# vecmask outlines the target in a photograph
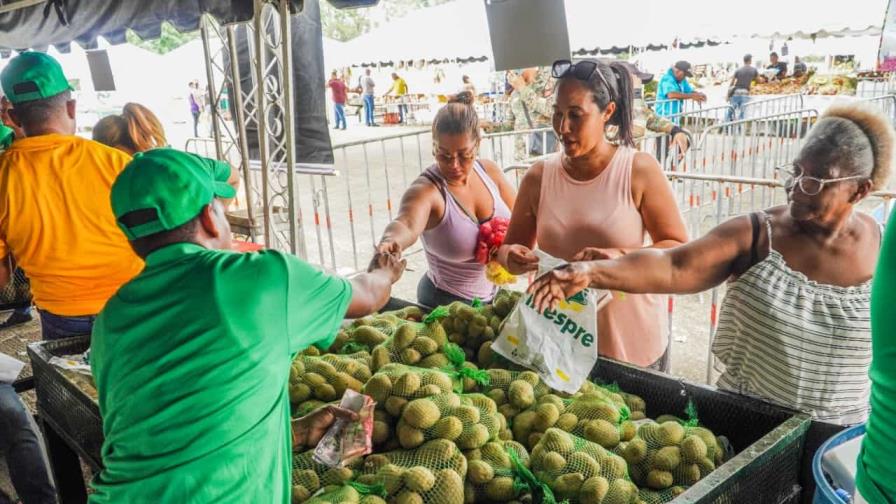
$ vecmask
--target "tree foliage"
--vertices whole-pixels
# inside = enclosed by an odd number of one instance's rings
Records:
[[[146,40],[141,39],[137,34],[129,30],[126,35],[127,42],[158,54],[165,54],[199,37],[199,31],[188,32],[182,33],[176,30],[171,24],[165,22],[161,24],[161,35],[158,39]]]

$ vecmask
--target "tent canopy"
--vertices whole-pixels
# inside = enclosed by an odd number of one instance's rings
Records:
[[[661,49],[678,43],[680,47],[711,45],[743,38],[816,38],[880,34],[888,0],[853,0],[847,9],[841,9],[833,16],[830,10],[819,8],[816,0],[755,0],[744,8],[732,12],[730,3],[713,0],[690,0],[684,3],[665,0],[632,0],[611,5],[593,0],[565,0],[571,50],[574,54],[621,53],[631,47]],[[416,11],[347,42],[342,48],[340,61],[353,64],[374,64],[408,60],[466,60],[492,57],[484,0],[455,0],[441,5]]]
[[[198,31],[202,14],[209,14],[222,24],[242,22],[253,18],[253,2],[242,0],[139,0],[120,1],[97,0],[52,0],[37,3],[29,0],[18,0],[2,7],[7,11],[0,13],[0,51],[30,49],[44,50],[51,45],[61,52],[68,52],[72,41],[88,49],[97,48],[97,37],[101,36],[113,44],[124,43],[127,30],[131,30],[144,39],[158,38],[161,34],[161,23],[167,21],[180,31]],[[290,0],[290,8],[294,13],[302,10],[303,0]],[[16,3],[23,4],[22,8],[15,8]]]

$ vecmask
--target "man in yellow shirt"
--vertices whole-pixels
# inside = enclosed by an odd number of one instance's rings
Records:
[[[34,300],[40,311],[44,339],[53,339],[91,332],[95,316],[115,292],[142,269],[142,262],[131,249],[125,237],[116,224],[110,203],[111,184],[131,158],[121,151],[75,136],[75,101],[71,97],[71,89],[58,62],[47,54],[26,52],[12,59],[0,74],[0,85],[13,107],[9,112],[11,119],[24,130],[26,137],[15,142],[0,158],[0,287],[7,285],[11,275],[9,256],[13,255],[30,279]]]
[[[387,92],[386,95],[392,94],[392,95],[397,97],[398,102],[399,120],[400,123],[404,124],[407,111],[406,97],[408,93],[408,86],[405,80],[396,73],[392,73],[393,84]]]

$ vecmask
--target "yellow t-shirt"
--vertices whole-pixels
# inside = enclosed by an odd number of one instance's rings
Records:
[[[396,96],[403,96],[408,94],[408,86],[406,82],[403,78],[399,78],[393,81],[393,89],[395,92]]]
[[[143,262],[132,250],[124,234],[116,225],[110,202],[111,185],[130,159],[125,153],[92,141],[73,136],[50,134],[17,140],[0,158],[0,258],[11,253],[29,278],[35,303],[41,308],[60,316],[96,315],[118,288],[142,270]]]

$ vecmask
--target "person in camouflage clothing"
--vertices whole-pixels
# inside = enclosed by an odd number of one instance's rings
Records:
[[[513,88],[510,98],[510,113],[508,118],[514,131],[520,131],[550,127],[552,123],[553,89],[553,81],[550,77],[550,69],[533,67],[522,70],[519,74],[513,73],[508,73],[508,82]],[[546,134],[514,135],[514,161],[521,161],[539,155],[556,151],[558,143],[553,131]]]

